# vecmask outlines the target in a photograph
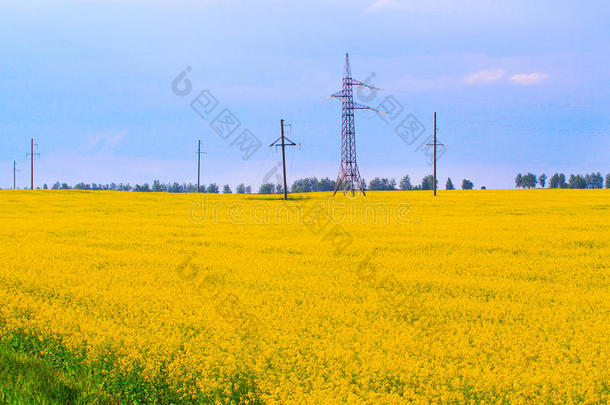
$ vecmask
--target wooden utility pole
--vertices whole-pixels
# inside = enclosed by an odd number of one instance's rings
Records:
[[[287,184],[286,169],[285,146],[296,146],[297,144],[292,141],[285,136],[284,131],[284,120],[282,119],[280,120],[281,132],[281,136],[269,146],[274,147],[281,146],[282,150],[283,173],[284,193],[284,200],[287,200]],[[277,142],[280,141],[280,143]],[[285,142],[288,141],[288,143]]]
[[[433,146],[434,150],[433,163],[434,168],[433,171],[433,183],[434,197],[437,193],[437,146],[445,146],[441,143],[438,143],[436,135],[437,131],[436,118],[436,112],[434,112],[434,116],[433,139],[433,144],[425,144],[428,146]]]
[[[200,167],[201,149],[201,142],[202,141],[198,140],[198,168],[197,187],[197,191],[199,194],[200,190]]]
[[[13,189],[16,189],[16,161],[14,161],[13,168]]]
[[[198,153],[197,151],[198,159],[197,178],[197,190],[198,194],[200,191],[200,187],[201,169],[201,154],[205,154],[207,152],[202,152],[201,149],[201,140],[198,140]]]
[[[35,155],[36,156],[40,157],[40,153],[34,153],[34,141],[32,137],[31,142],[31,150],[29,154],[26,154],[26,157],[29,156],[31,160],[31,188],[33,191],[34,187],[34,165],[33,163]]]

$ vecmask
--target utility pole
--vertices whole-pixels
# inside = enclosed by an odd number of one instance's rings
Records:
[[[197,172],[198,170],[197,179],[197,190],[198,194],[200,192],[200,188],[201,166],[201,154],[205,154],[207,152],[202,152],[201,149],[201,140],[199,140],[198,143],[198,153],[197,151],[198,159],[198,165]]]
[[[26,154],[26,157],[29,156],[31,160],[31,190],[35,189],[34,188],[34,163],[33,165],[34,157],[36,156],[40,157],[40,153],[34,153],[34,146],[35,146],[33,138],[31,140],[31,152],[28,154]],[[38,148],[38,145],[36,145],[36,148]]]
[[[14,161],[13,168],[13,189],[16,189],[16,170],[17,172],[16,165],[16,161]]]
[[[434,155],[433,160],[434,168],[433,175],[434,179],[433,180],[433,184],[434,196],[436,196],[437,186],[437,146],[444,146],[444,144],[440,143],[437,142],[437,138],[436,135],[437,131],[436,118],[436,112],[434,112],[434,116],[433,139],[433,143],[431,144],[425,144],[428,146],[433,146],[434,148]]]
[[[281,136],[272,143],[270,147],[276,146],[281,146],[282,150],[283,173],[284,193],[284,200],[287,200],[287,184],[286,169],[285,146],[296,146],[297,144],[292,141],[285,136],[284,131],[284,120],[282,119],[280,120],[281,132]],[[277,142],[280,141],[280,143]],[[288,141],[288,143],[285,142]]]

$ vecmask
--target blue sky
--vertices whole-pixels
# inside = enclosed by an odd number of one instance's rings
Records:
[[[441,185],[449,175],[456,184],[469,177],[477,187],[511,188],[516,172],[610,172],[610,56],[610,3],[599,1],[480,1],[334,0],[299,2],[277,1],[124,1],[13,1],[0,3],[0,168],[0,188],[12,187],[12,161],[18,160],[18,187],[29,185],[29,165],[25,158],[31,136],[39,144],[40,159],[36,160],[36,185],[61,181],[150,183],[154,180],[187,182],[196,180],[196,140],[204,142],[203,183],[258,184],[269,177],[281,155],[266,146],[279,136],[279,118],[292,123],[290,138],[302,145],[289,151],[288,180],[303,176],[336,177],[339,165],[340,103],[327,97],[340,88],[345,51],[350,53],[353,76],[382,88],[378,94],[358,93],[359,102],[376,106],[390,96],[402,106],[401,114],[389,124],[373,112],[359,111],[355,119],[360,172],[368,180],[376,176],[399,178],[408,173],[416,183],[432,170],[425,152],[417,146],[431,134],[433,111],[438,113],[439,140],[448,145],[438,165]],[[209,119],[201,119],[189,104],[205,88],[240,120],[240,130],[248,128],[264,145],[246,161],[238,149],[211,129]],[[395,126],[410,114],[425,126],[425,132],[410,144],[399,137]],[[182,98],[171,91],[172,80],[188,66],[192,92]]]

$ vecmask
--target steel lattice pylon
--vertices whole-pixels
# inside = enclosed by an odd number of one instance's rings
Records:
[[[345,66],[342,90],[330,96],[341,99],[342,103],[342,123],[341,146],[341,164],[333,195],[342,187],[345,193],[350,190],[353,196],[358,187],[365,196],[365,185],[360,175],[356,158],[356,146],[354,116],[354,109],[361,109],[378,111],[370,107],[353,102],[353,86],[364,86],[378,90],[373,87],[352,78],[349,57],[346,52],[345,61]]]

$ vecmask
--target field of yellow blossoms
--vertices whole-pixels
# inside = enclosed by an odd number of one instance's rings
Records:
[[[441,191],[435,199],[430,192],[371,192],[364,198],[332,197],[331,193],[302,194],[285,203],[276,196],[141,193],[63,190],[7,191],[0,192],[0,339],[37,339],[41,353],[48,349],[64,358],[77,358],[103,382],[99,389],[122,401],[291,404],[337,403],[364,404],[496,402],[515,403],[608,403],[610,397],[610,190],[581,190]]]

